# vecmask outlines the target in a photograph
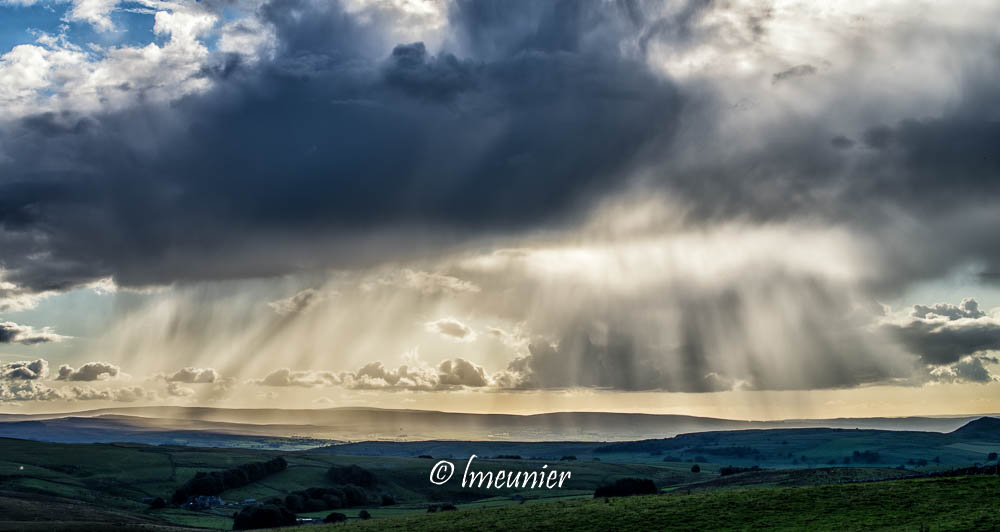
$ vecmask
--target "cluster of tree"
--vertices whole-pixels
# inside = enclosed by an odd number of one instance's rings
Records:
[[[315,487],[291,493],[278,502],[292,512],[313,512],[351,507],[378,504],[382,501],[378,497],[357,486],[349,484],[331,488],[321,488]]]
[[[928,460],[923,458],[917,459],[912,459],[912,458],[907,461],[907,464],[913,466],[913,465],[920,466],[927,466],[928,464]]]
[[[238,488],[260,480],[269,475],[283,471],[287,468],[287,461],[280,456],[268,461],[247,463],[225,471],[199,472],[191,479],[177,489],[172,496],[171,499],[174,504],[184,504],[191,496],[210,495],[217,495],[228,489]]]
[[[696,453],[700,453],[709,455],[724,456],[733,456],[742,458],[748,456],[760,455],[761,453],[755,448],[747,446],[731,446],[729,447],[696,447],[692,448],[687,452]]]
[[[347,517],[344,513],[334,512],[326,516],[323,520],[324,523],[339,523],[347,521]]]
[[[574,455],[568,455],[560,457],[560,461],[576,461],[577,457]]]
[[[761,471],[761,468],[757,465],[750,467],[739,467],[729,465],[731,466],[725,466],[720,469],[720,476],[726,476],[746,472],[752,472]]]
[[[457,511],[457,507],[451,504],[442,504],[440,505],[430,505],[427,509],[427,513],[434,513],[439,511],[443,512],[450,511]]]
[[[370,492],[377,484],[375,474],[356,465],[331,467],[328,471],[328,477],[335,483],[341,485],[330,488],[310,488],[290,493],[284,498],[272,497],[259,504],[245,508],[235,515],[234,530],[243,530],[284,526],[296,523],[295,512],[312,512],[356,506],[383,504],[384,505],[395,504],[394,498],[388,494],[377,495]],[[324,522],[340,522],[347,519],[343,514],[335,512],[328,515]],[[282,460],[281,465],[283,470],[288,465]],[[359,516],[368,515],[364,510]]]
[[[499,455],[495,456],[495,458],[496,459],[515,460],[519,460],[523,458],[519,455]]]
[[[274,528],[293,525],[297,523],[295,515],[283,506],[270,504],[259,504],[246,507],[235,514],[234,521],[233,530],[246,530],[266,528]]]
[[[935,471],[919,475],[921,477],[948,477],[974,475],[995,475],[1000,474],[1000,464],[988,464],[986,465],[978,464],[969,467],[957,468],[945,471]]]
[[[851,460],[855,463],[861,463],[872,464],[877,463],[881,460],[880,454],[876,451],[859,451],[855,450],[852,455]]]
[[[656,494],[658,491],[654,483],[651,479],[635,478],[625,478],[615,481],[614,483],[601,486],[596,489],[594,495],[595,498],[604,497],[616,497],[638,495]]]
[[[996,452],[990,452],[988,455],[987,460],[992,461],[994,461],[998,459],[998,453]]]
[[[353,464],[349,466],[332,466],[328,471],[328,476],[333,483],[338,484],[353,485],[369,489],[375,488],[377,483],[375,475],[369,471]]]

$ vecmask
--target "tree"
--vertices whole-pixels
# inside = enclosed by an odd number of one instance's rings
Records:
[[[268,505],[255,505],[242,509],[236,516],[234,520],[233,530],[245,530],[267,528],[274,528],[296,524],[296,516],[292,513],[282,506]]]
[[[987,459],[991,461],[999,459],[998,458],[998,453],[996,452],[990,452],[988,455]]]
[[[694,464],[690,469],[692,473],[699,473],[701,470],[700,466],[698,464]]]
[[[366,510],[361,510],[359,513],[359,518],[363,520],[367,520],[371,518],[371,514]]]
[[[325,523],[339,523],[347,521],[347,517],[344,513],[334,512],[326,516],[323,521]]]

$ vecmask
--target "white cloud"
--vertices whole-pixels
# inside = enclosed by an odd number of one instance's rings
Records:
[[[447,317],[426,323],[425,327],[427,331],[438,334],[447,339],[459,342],[473,342],[477,337],[475,331],[455,318]]]
[[[46,385],[32,381],[15,381],[13,382],[0,382],[0,403],[9,402],[38,401],[52,401],[65,399],[66,397],[63,393]]]
[[[265,386],[282,387],[292,386],[305,387],[330,386],[340,383],[340,377],[332,372],[324,371],[293,371],[288,368],[280,368],[270,373],[260,380],[252,381],[257,384]]]
[[[170,382],[167,387],[167,395],[174,397],[189,397],[195,395],[196,392],[193,389],[182,386],[179,382]]]
[[[324,300],[325,294],[312,288],[302,290],[290,297],[269,302],[268,305],[274,312],[282,316],[290,316],[302,313]]]
[[[172,383],[202,384],[203,383],[214,383],[222,379],[221,375],[213,368],[185,367],[169,375],[163,375],[162,378],[166,381]]]
[[[397,272],[387,275],[383,275],[362,284],[362,289],[370,291],[379,286],[389,287],[404,288],[415,290],[426,296],[468,294],[479,293],[482,289],[473,282],[439,272],[429,272],[405,268]]]
[[[97,361],[85,363],[77,369],[75,369],[68,365],[62,365],[60,366],[56,380],[65,381],[82,381],[86,382],[93,381],[113,379],[121,374],[120,368],[113,364]]]
[[[35,330],[32,326],[22,325],[13,322],[8,321],[4,322],[0,322],[0,344],[9,343],[16,343],[25,345],[29,345],[52,342],[59,342],[69,337],[54,333],[50,327],[45,327],[40,330]]]
[[[78,387],[74,386],[62,392],[70,399],[88,401],[102,401],[125,402],[150,401],[157,399],[156,393],[152,391],[146,390],[140,386],[136,386],[119,388],[110,388],[98,389],[91,387]]]

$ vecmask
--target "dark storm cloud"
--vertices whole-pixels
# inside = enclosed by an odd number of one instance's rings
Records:
[[[31,345],[62,340],[65,337],[52,333],[48,328],[41,331],[36,331],[33,327],[17,324],[13,322],[7,321],[5,322],[0,322],[0,344],[18,343],[24,345]]]
[[[528,25],[502,50],[463,57],[444,52],[432,55],[423,43],[402,43],[384,56],[371,25],[361,25],[333,5],[275,0],[261,9],[279,39],[276,58],[251,67],[222,57],[219,69],[204,72],[216,85],[212,91],[176,102],[168,109],[151,105],[93,117],[53,114],[30,117],[2,135],[7,160],[0,163],[0,237],[6,280],[34,290],[61,290],[109,275],[124,286],[184,280],[270,275],[325,265],[353,265],[381,255],[405,253],[405,246],[359,252],[344,245],[381,231],[456,228],[452,237],[518,229],[567,216],[597,194],[617,186],[644,145],[670,137],[682,99],[673,85],[616,52],[610,39],[581,42],[606,17],[620,17],[617,8],[564,2],[531,7],[546,23]],[[457,6],[452,19],[504,34],[509,28],[465,13],[472,4]]]
[[[980,310],[978,302],[972,298],[964,298],[959,305],[940,303],[930,305],[914,305],[908,321],[900,323],[887,323],[882,325],[882,330],[899,340],[903,346],[911,352],[921,357],[923,363],[933,365],[948,365],[957,363],[964,358],[971,355],[1000,350],[1000,321]],[[969,362],[964,362],[963,371],[970,371],[974,369]]]
[[[451,54],[442,54],[437,57],[429,57],[423,42],[395,46],[383,72],[387,84],[417,98],[424,98],[430,100],[444,102],[450,101],[463,92],[474,89],[477,82],[474,63],[461,61]]]
[[[908,349],[919,356],[926,364],[942,365],[955,363],[966,356],[981,352],[1000,350],[1000,323],[989,318],[961,323],[917,320],[901,325],[885,325],[885,330],[896,337]]]
[[[450,5],[443,43],[435,52],[422,42],[387,42],[384,28],[397,23],[389,10],[366,10],[363,24],[334,4],[275,0],[260,7],[259,15],[276,36],[274,56],[252,64],[234,56],[219,56],[197,75],[212,81],[214,89],[165,106],[148,105],[103,115],[46,114],[30,117],[0,133],[0,243],[5,279],[30,291],[62,290],[110,275],[122,286],[209,279],[274,275],[326,266],[355,266],[461,241],[468,236],[512,232],[572,220],[593,201],[627,187],[633,170],[645,171],[646,181],[684,205],[692,221],[727,219],[766,221],[809,215],[844,224],[886,244],[888,274],[876,280],[892,289],[974,259],[1000,270],[1000,249],[986,238],[996,221],[975,216],[998,192],[1000,124],[987,110],[996,106],[994,71],[986,68],[956,81],[956,104],[942,115],[830,130],[821,116],[793,117],[754,131],[760,143],[724,140],[725,119],[735,111],[717,91],[735,81],[699,79],[682,85],[650,71],[657,49],[693,50],[750,28],[749,47],[768,31],[768,13],[737,13],[738,28],[703,23],[714,10],[728,8],[704,2],[679,2],[664,15],[659,3],[522,2],[460,1]],[[777,93],[809,83],[835,82],[856,90],[851,79],[821,80],[811,65],[803,64],[773,74]],[[921,226],[902,236],[886,212],[915,215]],[[937,251],[912,240],[929,233],[946,243]],[[682,112],[687,136],[677,141]],[[893,43],[893,33],[876,37]]]
[[[984,366],[982,358],[973,358],[956,364],[952,367],[956,378],[961,381],[970,382],[986,383],[991,382],[995,379]],[[989,359],[995,365],[998,361],[995,359]]]

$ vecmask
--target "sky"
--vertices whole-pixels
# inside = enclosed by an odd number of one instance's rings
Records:
[[[0,0],[0,412],[25,413],[143,405],[310,408],[364,406],[474,412],[627,411],[757,419],[1000,413],[1000,73],[1000,5],[993,1],[939,2],[342,0],[138,0]]]

